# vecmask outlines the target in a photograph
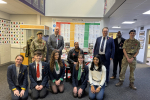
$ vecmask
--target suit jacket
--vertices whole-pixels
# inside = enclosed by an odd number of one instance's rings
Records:
[[[50,69],[50,61],[49,64],[49,76],[50,80],[53,80],[51,81],[55,80],[59,80],[60,78],[64,79],[65,73],[65,64],[63,60],[62,59],[63,67],[64,68],[60,67],[60,74],[58,75],[55,70],[55,68],[52,72]]]
[[[74,48],[70,50],[68,54],[67,59],[69,63],[70,64],[74,64],[74,57],[73,53],[75,53],[75,48]],[[84,55],[83,49],[82,51],[80,48],[80,54],[83,54]]]
[[[55,34],[51,34],[53,35],[50,35],[49,42],[49,47],[50,53],[48,54],[52,55],[51,54],[54,49],[58,49],[60,52],[61,55],[62,53],[62,51],[64,47],[64,40],[62,36],[60,35],[58,35],[58,47],[56,42],[56,38]]]
[[[85,90],[85,89],[87,86],[88,81],[87,83],[88,79],[88,75],[89,69],[88,71],[88,66],[85,65],[84,69],[82,69],[82,73],[81,77],[80,81],[81,79],[81,85],[82,83],[81,88],[81,89]],[[73,87],[78,87],[79,83],[78,85],[78,70],[75,69],[76,65],[74,65],[72,77],[72,83]]]
[[[31,83],[30,82],[30,87],[31,89],[35,87],[37,84],[38,86],[37,82],[36,71],[36,63],[34,62],[30,64],[29,65],[29,76]],[[42,62],[42,81],[41,85],[43,85],[43,87],[47,87],[48,89],[48,64],[46,62]]]
[[[114,58],[115,50],[114,40],[111,38],[107,36],[107,40],[106,44],[105,53],[106,60],[110,60],[111,57],[113,59]],[[102,37],[103,36],[99,37],[98,37],[95,44],[94,51],[94,55],[98,55],[99,53],[100,45]]]
[[[16,82],[17,79],[16,66],[17,65],[13,64],[9,66],[8,65],[7,74],[7,80],[9,85],[9,89],[11,90],[15,90],[16,88],[16,84],[17,80]],[[19,87],[21,87],[21,89],[25,89],[23,90],[28,89],[28,79],[27,74],[28,76],[27,67],[27,66],[21,64],[19,72],[18,79]]]
[[[114,38],[115,48],[115,57],[120,57],[121,60],[123,57],[123,53],[124,55],[123,50],[122,48],[125,40],[124,38],[121,38],[121,41],[118,45],[118,38],[116,38],[115,40]],[[121,50],[120,48],[121,46]]]

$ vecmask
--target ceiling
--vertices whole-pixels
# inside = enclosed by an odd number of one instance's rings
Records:
[[[1,11],[11,14],[40,14],[40,13],[33,9],[24,4],[18,0],[2,0],[8,3],[6,4],[0,4],[0,11]]]
[[[112,28],[114,26],[121,26],[121,29],[131,29],[144,26],[147,25],[149,25],[150,23],[150,15],[143,15],[142,13],[146,12],[146,11],[150,10],[150,0],[127,0],[113,13],[110,17],[110,22],[109,27]],[[136,23],[130,25],[128,24],[122,24],[122,22],[127,21],[134,21],[132,20],[137,19]]]

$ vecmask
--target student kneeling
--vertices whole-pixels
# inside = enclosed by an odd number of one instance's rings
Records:
[[[49,66],[50,70],[49,68],[49,75],[51,82],[50,82],[53,93],[55,93],[56,95],[58,88],[60,93],[61,91],[61,94],[64,90],[64,86],[63,82],[65,73],[65,66],[64,61],[61,60],[61,57],[58,50],[54,50],[51,55]]]
[[[99,61],[99,56],[97,55],[93,57],[93,61],[92,63],[89,67],[89,80],[90,84],[89,91],[89,98],[92,100],[96,98],[98,100],[102,100],[103,98],[105,86],[104,84],[106,79],[106,69],[104,65],[102,65],[100,59]]]
[[[12,100],[21,100],[19,99],[23,100],[27,100],[28,98],[28,85],[27,72],[27,68],[24,64],[23,66],[22,63],[24,59],[25,58],[21,55],[17,55],[15,59],[15,64],[11,64],[13,65],[8,66],[7,75],[7,79],[9,86],[10,91],[11,89],[11,96]]]
[[[73,96],[76,97],[78,96],[80,99],[82,97],[85,91],[85,88],[87,87],[88,75],[88,71],[89,73],[88,68],[89,67],[85,65],[84,60],[84,55],[80,54],[79,53],[77,65],[74,66],[73,71],[72,78],[73,92]]]
[[[48,64],[44,62],[41,61],[42,57],[42,53],[40,51],[36,51],[34,54],[35,62],[34,62],[30,64],[29,65],[29,75],[31,83],[30,85],[31,91],[31,95],[32,99],[38,99],[39,97],[41,98],[45,98],[48,92],[47,90],[48,86]]]

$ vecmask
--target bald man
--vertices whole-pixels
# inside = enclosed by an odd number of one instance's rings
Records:
[[[49,52],[49,56],[51,56],[51,54],[53,50],[57,49],[60,52],[60,54],[62,54],[62,51],[64,47],[64,40],[63,37],[61,35],[59,35],[59,27],[55,27],[55,30],[54,31],[56,32],[54,34],[50,35],[50,38],[49,38],[49,51],[51,51]],[[50,58],[50,57],[49,58]]]

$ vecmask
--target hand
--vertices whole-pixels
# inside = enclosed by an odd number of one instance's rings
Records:
[[[33,56],[32,61],[33,63],[35,60]]]
[[[44,61],[46,61],[46,58],[44,58]]]
[[[98,93],[99,92],[101,88],[99,87],[98,86],[95,92]]]
[[[20,95],[18,90],[14,90],[14,95],[19,97]]]
[[[41,89],[40,88],[38,85],[34,88],[37,90]]]
[[[113,60],[111,57],[110,60]]]
[[[25,90],[21,90],[20,95],[20,97],[24,96]]]
[[[60,80],[56,80],[58,81],[55,81],[55,83],[58,87],[60,84]]]
[[[39,88],[39,90],[42,90],[43,89],[43,85],[40,85]]]
[[[94,93],[95,93],[95,89],[93,85],[91,87],[91,92]]]
[[[130,63],[133,63],[131,62],[135,59],[133,58],[129,59],[128,57],[127,61]]]
[[[83,91],[81,88],[78,90],[78,96],[81,96]]]
[[[74,64],[77,64],[77,62],[74,62]]]
[[[73,93],[75,93],[76,95],[77,91],[77,87],[74,87],[73,89]]]

